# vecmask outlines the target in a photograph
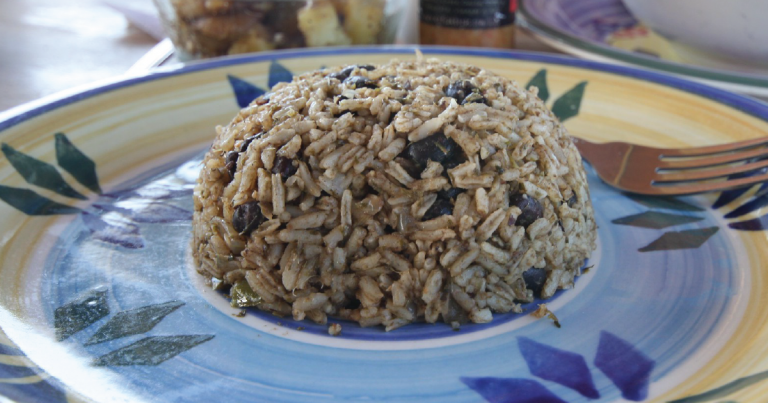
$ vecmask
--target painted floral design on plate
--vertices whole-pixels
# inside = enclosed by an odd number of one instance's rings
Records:
[[[334,340],[322,326],[275,317],[250,309],[242,321],[236,311],[226,311],[225,295],[213,292],[202,298],[189,267],[188,251],[176,247],[189,239],[192,189],[201,155],[189,156],[160,171],[149,172],[124,186],[104,192],[99,182],[97,165],[62,133],[53,135],[56,163],[41,161],[3,143],[2,152],[29,187],[23,188],[0,185],[0,199],[28,216],[76,215],[64,232],[58,248],[49,256],[45,270],[50,280],[42,291],[50,297],[47,315],[58,343],[68,343],[91,360],[91,366],[108,368],[149,393],[157,393],[158,386],[142,379],[142,367],[178,367],[182,359],[224,374],[226,365],[209,367],[208,357],[215,353],[229,357],[241,336],[231,329],[275,329],[263,334],[275,351],[271,353],[250,340],[253,356],[268,361],[282,356],[297,360],[282,334],[289,330],[316,346],[320,355],[327,354],[326,340]],[[499,359],[509,361],[508,369],[492,372],[470,364],[470,353],[461,360],[467,366],[455,369],[449,382],[459,400],[483,399],[489,402],[556,402],[624,399],[637,402],[648,398],[650,382],[674,369],[675,363],[629,338],[631,333],[604,320],[588,331],[593,334],[574,346],[564,342],[548,319],[534,321],[529,315],[541,301],[527,305],[525,315],[502,314],[490,325],[471,325],[455,333],[446,326],[413,325],[386,335],[379,329],[363,329],[346,322],[340,339],[348,339],[353,351],[375,346],[368,354],[373,357],[377,349],[390,351],[394,361],[408,358],[400,349],[408,343],[441,339],[444,346],[464,346],[477,339],[499,344],[501,328],[506,332],[521,329],[502,343],[517,348],[504,350]],[[722,193],[708,209],[699,198],[664,199],[620,194],[589,175],[602,226],[613,236],[631,241],[623,253],[647,254],[646,263],[667,259],[691,265],[685,261],[692,251],[726,261],[733,258],[720,250],[728,243],[725,231],[763,231],[768,225],[768,215],[749,219],[768,203],[768,185]],[[34,368],[21,351],[8,344],[0,352],[0,377],[7,379],[0,392],[18,401],[66,401],[67,392],[57,380]],[[605,286],[611,282],[596,275],[613,275],[614,268],[599,267],[608,259],[598,256],[594,271],[578,281],[576,290],[561,291],[549,304],[564,308],[563,327],[575,328],[564,303],[591,286]],[[562,93],[550,105],[562,122],[578,116],[583,97],[588,100],[588,83],[583,80]],[[768,378],[764,372],[718,386],[705,393],[679,400],[686,403],[718,400]],[[227,74],[237,106],[243,107],[267,91],[243,79]],[[270,64],[268,86],[291,79],[292,72],[275,60]],[[528,81],[528,86],[536,86],[545,103],[551,97],[545,68]],[[688,289],[694,300],[687,308],[711,296],[696,282],[672,285],[678,290]],[[717,302],[699,308],[732,311],[728,295],[715,291]],[[316,395],[314,400],[357,400],[356,390],[347,395]],[[41,195],[36,188],[52,191],[73,203],[59,202]],[[717,274],[724,285],[736,281],[735,273]],[[380,354],[370,360],[391,371],[395,364],[383,362]],[[232,391],[234,398],[247,396],[247,385]],[[352,365],[353,357],[342,351],[337,358]],[[204,401],[216,397],[207,390],[197,397]],[[211,313],[210,300],[224,301]],[[92,253],[106,253],[97,264]],[[505,368],[505,362],[495,362],[491,368]],[[302,401],[298,394],[286,400]],[[417,353],[427,360],[435,355]]]

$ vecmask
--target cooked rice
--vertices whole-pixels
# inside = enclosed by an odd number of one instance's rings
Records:
[[[243,279],[260,298],[259,309],[325,324],[328,316],[356,321],[363,326],[383,325],[388,331],[415,321],[444,321],[454,327],[465,322],[485,323],[492,320],[492,313],[521,312],[520,304],[534,300],[533,284],[526,284],[523,274],[531,268],[545,269],[540,295],[549,299],[557,289],[569,288],[595,245],[596,227],[581,158],[563,126],[532,92],[478,67],[428,60],[348,69],[346,81],[341,68],[311,72],[282,83],[244,109],[226,127],[218,127],[216,139],[205,158],[195,194],[193,250],[200,274],[232,284]],[[439,161],[418,157],[418,152],[437,153]],[[341,332],[334,324],[330,334]]]

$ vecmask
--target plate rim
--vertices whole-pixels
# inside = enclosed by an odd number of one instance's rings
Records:
[[[276,60],[329,55],[372,54],[390,53],[395,54],[412,54],[419,51],[425,55],[443,55],[474,56],[560,65],[622,76],[651,82],[700,96],[734,108],[748,114],[768,121],[768,103],[699,82],[661,72],[634,67],[580,59],[569,56],[527,51],[465,47],[406,45],[388,45],[384,46],[364,46],[294,49],[224,57],[207,60],[197,61],[160,68],[145,74],[134,75],[126,74],[66,90],[17,106],[0,113],[0,135],[6,130],[42,114],[104,93],[130,86],[160,79],[223,67]]]
[[[680,74],[692,79],[709,80],[716,84],[728,84],[742,87],[745,92],[756,93],[768,97],[768,79],[764,79],[756,75],[731,73],[725,70],[719,70],[691,65],[658,60],[647,56],[627,51],[610,46],[585,40],[553,27],[538,19],[528,10],[526,4],[528,0],[521,0],[519,4],[519,23],[537,36],[546,38],[560,45],[559,49],[569,53],[573,53],[569,46],[573,47],[582,52],[586,52],[618,62],[629,63],[633,66],[656,69],[672,74]]]
[[[75,95],[70,95],[73,99],[60,105],[55,105],[40,101],[42,105],[37,105],[38,108],[44,108],[38,113],[44,115],[45,113],[90,97],[126,87],[139,83],[150,82],[156,79],[161,79],[178,75],[183,76],[188,73],[213,71],[224,66],[242,66],[246,67],[251,63],[263,63],[283,56],[274,52],[268,55],[263,55],[259,58],[249,57],[236,57],[218,61],[222,63],[201,62],[182,66],[175,66],[169,67],[166,75],[148,74],[140,76],[141,80],[130,82],[130,78],[110,80],[112,87],[108,85],[95,85],[91,90],[97,91],[89,94],[87,90],[81,92],[73,91]],[[719,94],[733,95],[734,99],[752,101],[748,98],[718,90],[702,85],[688,82],[674,77],[655,74],[651,74],[631,68],[622,68],[607,64],[605,70],[583,66],[605,65],[601,63],[589,62],[561,57],[541,57],[542,55],[526,53],[515,52],[495,51],[479,51],[468,54],[478,53],[482,56],[491,58],[496,57],[503,63],[507,61],[514,64],[521,61],[546,63],[553,66],[579,67],[602,74],[619,75],[618,70],[627,73],[622,75],[631,80],[635,79],[642,80],[645,76],[654,77],[659,76],[681,85],[690,85],[694,89],[712,90],[712,97],[701,96],[705,99],[712,99],[718,104],[724,101],[713,97]],[[696,94],[689,88],[678,87],[658,80],[648,80],[664,87],[677,89],[684,92]],[[456,48],[435,48],[433,52],[425,51],[424,53],[429,55],[434,54],[440,55],[451,54],[448,50]],[[760,111],[768,114],[768,105],[758,102],[754,102]],[[397,53],[404,54],[413,48],[405,48],[403,52],[397,52],[390,49],[384,50],[380,53]],[[309,52],[297,52],[296,56],[286,57],[283,59],[300,58]],[[348,54],[374,54],[363,49]],[[458,49],[455,54],[465,55],[469,53],[464,49]],[[19,122],[34,119],[36,115],[32,115]],[[627,74],[629,72],[644,73],[638,76]],[[759,119],[767,121],[766,114],[762,114]],[[734,113],[743,109],[733,107]],[[520,57],[509,57],[510,53]],[[4,130],[0,128],[0,138]],[[6,122],[0,119],[0,125]],[[325,54],[330,53],[326,51],[319,54]],[[80,98],[76,94],[85,95]],[[526,54],[531,59],[525,59]],[[51,109],[45,109],[46,104]],[[71,390],[67,384],[67,390]],[[68,100],[65,96],[64,101]],[[0,118],[4,115],[0,114]]]

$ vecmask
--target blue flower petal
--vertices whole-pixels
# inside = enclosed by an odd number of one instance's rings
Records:
[[[606,331],[602,331],[594,364],[621,390],[624,399],[635,401],[641,401],[647,398],[650,378],[655,362],[638,350],[628,342]]]
[[[762,231],[768,229],[768,213],[760,218],[728,224],[729,228],[737,230],[748,231]]]
[[[749,187],[743,187],[745,188],[740,188],[732,190],[724,191],[721,193],[717,200],[713,203],[712,208],[714,209],[718,209],[737,199],[749,190]]]
[[[740,217],[755,211],[767,205],[768,205],[768,193],[752,198],[750,201],[735,209],[731,212],[725,215],[725,218],[730,219]]]
[[[741,188],[722,192],[716,201],[715,201],[712,206],[715,210],[735,200],[752,188],[749,186]],[[728,180],[740,179],[762,174],[768,172],[768,168],[763,168],[758,170],[744,173],[735,174],[728,176]],[[759,191],[761,191],[768,188],[768,183],[762,185]],[[760,161],[760,159],[755,159],[747,161],[747,163]]]
[[[246,81],[231,75],[227,75],[230,84],[235,94],[237,103],[240,108],[243,108],[249,105],[252,101],[265,93],[264,90]]]
[[[270,88],[281,82],[291,82],[293,78],[293,73],[281,64],[278,62],[273,60],[270,66],[269,77],[268,84]]]
[[[554,394],[541,384],[533,380],[517,378],[501,378],[481,377],[477,378],[461,377],[460,380],[470,388],[477,392],[487,401],[491,403],[564,403],[566,402]]]
[[[600,394],[596,389],[589,369],[583,356],[575,353],[559,349],[542,344],[525,337],[518,337],[518,346],[532,374],[546,380],[554,382],[575,390],[584,396],[593,399],[599,398]]]

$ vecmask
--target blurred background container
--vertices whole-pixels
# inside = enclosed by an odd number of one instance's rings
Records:
[[[467,46],[498,48],[513,48],[515,44],[515,29],[514,25],[517,6],[517,0],[493,0],[477,1],[455,0],[420,0],[420,44],[432,45]]]
[[[633,15],[658,33],[666,37],[684,60],[696,64],[713,65],[718,60],[740,64],[747,68],[751,67],[764,74],[768,71],[768,30],[765,26],[768,15],[768,0],[674,0],[622,0]]]
[[[386,44],[395,43],[399,30],[402,30],[409,4],[415,0],[189,0],[154,0],[169,37],[174,43],[181,60],[281,49],[308,47]]]

